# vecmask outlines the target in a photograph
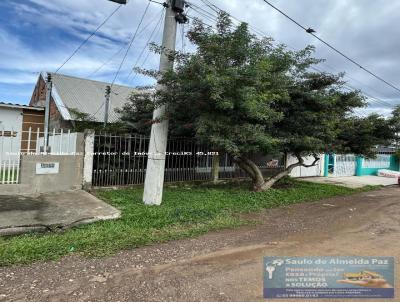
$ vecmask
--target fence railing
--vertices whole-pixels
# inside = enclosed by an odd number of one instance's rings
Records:
[[[32,153],[39,154],[47,152],[53,155],[67,155],[72,154],[76,152],[76,148],[77,134],[70,131],[72,130],[66,130],[60,129],[58,130],[54,129],[48,133],[48,145],[50,149],[46,150],[46,133],[39,128],[35,129],[29,128],[29,131],[22,131],[21,148],[21,153]]]
[[[375,168],[386,169],[390,168],[391,164],[391,159],[392,155],[388,154],[378,154],[377,153],[376,158],[369,159],[365,159],[363,164],[363,168]]]
[[[47,152],[48,150],[50,155],[65,155],[74,154],[76,150],[77,133],[73,133],[69,130],[53,130],[48,133],[49,149],[45,148],[46,140],[44,131],[40,128],[30,128],[26,131],[20,130],[0,130],[0,184],[14,184],[19,183],[20,167],[20,163],[21,155],[26,154],[42,154]]]
[[[136,185],[144,183],[146,173],[149,141],[149,137],[138,135],[127,135],[105,134],[95,134],[92,182],[94,186],[102,187]],[[219,163],[219,179],[242,178],[248,176],[235,164],[230,156],[226,154],[219,154],[209,146],[201,145],[190,139],[168,139],[165,168],[165,182],[204,181],[212,179],[212,173],[213,161],[218,155]],[[273,175],[280,171],[284,166],[284,159],[283,156],[276,160],[276,165],[272,166],[267,165],[268,159],[262,157],[254,159],[262,171],[266,175]]]
[[[19,177],[20,156],[19,156],[21,136],[21,133],[12,129],[8,131],[4,130],[0,130],[0,184],[13,184],[18,183]]]

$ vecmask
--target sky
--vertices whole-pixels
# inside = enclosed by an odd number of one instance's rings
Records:
[[[82,42],[117,8],[118,4],[105,0],[2,0],[0,6],[0,101],[24,104],[28,104],[40,71],[56,71]],[[400,1],[372,0],[269,0],[275,5],[306,27],[310,27],[316,30],[316,34],[367,68],[394,85],[400,88]],[[374,112],[388,114],[393,106],[400,103],[400,92],[379,81],[328,48],[260,0],[210,0],[213,4],[275,39],[277,43],[284,43],[291,49],[300,49],[313,44],[316,48],[315,57],[326,59],[318,68],[331,73],[345,72],[348,84],[363,91],[367,95],[377,99],[370,99],[370,107],[362,112]],[[137,29],[141,18],[148,4],[148,0],[130,0],[127,5],[120,8],[88,43],[83,46],[79,51],[59,72],[63,74],[103,81],[112,82],[121,63],[131,38]],[[160,44],[162,31],[162,19],[163,7],[156,3],[150,3],[142,24],[117,78],[116,83],[132,86],[152,84],[153,80],[131,72],[133,66],[154,69],[158,67],[159,57],[147,49],[148,41]],[[193,5],[188,12],[190,17],[200,17],[205,22],[211,24],[210,20],[198,13],[197,5],[207,11],[212,12],[201,0],[189,0]],[[186,38],[182,39],[182,32],[188,29],[190,24],[179,27],[177,38],[177,49],[191,49]]]

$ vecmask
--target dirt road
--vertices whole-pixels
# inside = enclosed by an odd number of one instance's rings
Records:
[[[261,221],[259,225],[205,235],[196,239],[182,240],[120,253],[114,256],[101,259],[85,259],[77,257],[68,257],[58,262],[42,263],[20,267],[0,268],[0,301],[256,301],[265,301],[262,297],[262,260],[265,255],[302,256],[348,255],[377,256],[395,256],[397,265],[400,258],[400,188],[393,187],[348,197],[329,199],[314,203],[301,204],[283,208],[270,210],[248,217]],[[400,274],[397,268],[396,291],[399,287]],[[400,301],[399,295],[394,301]]]

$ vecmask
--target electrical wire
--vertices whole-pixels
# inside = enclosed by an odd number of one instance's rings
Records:
[[[145,58],[142,63],[138,66],[139,63],[135,64],[135,66],[133,69],[134,71],[135,67],[139,67],[141,70],[145,64],[150,56],[151,52],[148,50]],[[155,36],[158,37],[160,33],[161,27],[162,22],[161,22],[159,27],[158,28]],[[131,81],[133,84],[133,81],[137,78],[138,74],[139,73],[135,73]],[[165,10],[163,16],[164,17],[165,15]]]
[[[59,66],[55,72],[56,73],[64,67],[87,42],[104,26],[111,18],[121,7],[123,5],[119,5],[93,32],[81,43],[67,59],[62,63],[60,67]]]
[[[372,96],[361,90],[347,83],[342,86],[345,88],[345,89],[353,91],[359,91],[366,97],[371,101],[368,103],[372,103],[374,102],[384,107],[389,107],[387,108],[393,109],[393,105],[385,101]],[[330,73],[323,71],[318,68],[314,66],[310,66],[311,69],[320,73],[325,73],[331,75]]]
[[[152,31],[149,37],[141,51],[136,61],[127,78],[127,80],[128,80],[134,71],[143,55],[145,51],[148,47],[152,40],[154,35],[159,28],[162,22],[164,15],[165,12],[164,7],[161,11],[160,17],[158,21]]]
[[[331,49],[346,59],[366,72],[377,79],[394,89],[400,92],[400,88],[397,87],[380,76],[378,75],[366,68],[362,65],[339,50],[332,45],[321,38],[312,32],[311,32],[309,28],[307,28],[298,22],[281,10],[268,1],[266,0],[261,0],[263,1],[268,5],[290,20],[292,22],[301,28]]]
[[[112,55],[95,70],[90,74],[86,77],[90,78],[96,74],[103,68],[111,62],[120,54],[123,49],[129,45],[130,41],[130,39],[124,43],[123,44],[119,49],[119,50]],[[158,14],[148,23],[148,24],[144,26],[142,30],[138,33],[138,37],[152,24],[157,20]]]
[[[112,82],[111,87],[112,88],[119,74],[132,46],[134,41],[135,41],[136,37],[141,25],[142,24],[151,3],[150,1],[149,1],[143,13],[139,23],[133,36],[122,60],[116,73]]]
[[[356,90],[360,90],[364,95],[370,99],[370,103],[374,102],[392,109],[394,105],[387,102],[379,99],[370,95],[359,89],[355,88],[353,89]],[[199,0],[202,2],[211,9],[218,14],[221,12],[223,12],[227,13],[230,17],[234,19],[238,22],[243,23],[244,22],[240,20],[233,16],[227,12],[219,8],[215,5],[211,3],[207,0]],[[258,32],[259,36],[265,37],[267,36],[263,31],[249,24],[249,28],[253,30],[253,32]],[[199,6],[198,6],[193,3],[189,3],[193,10],[200,14],[198,11],[199,10]],[[213,22],[217,21],[218,16],[213,15],[209,12],[207,12],[208,14],[214,18]],[[345,74],[344,76],[350,79],[356,80]],[[201,21],[204,25],[211,27],[210,25]],[[363,85],[366,86],[366,85],[359,81],[358,82]],[[296,51],[297,50],[293,47],[289,47],[291,48]],[[322,63],[323,65],[327,65],[328,64]],[[318,70],[319,72],[323,72],[324,71]],[[285,43],[280,42],[281,44],[285,44],[286,45]],[[317,68],[313,67],[311,68],[317,70],[315,69]],[[206,10],[202,9],[200,10],[204,11]]]

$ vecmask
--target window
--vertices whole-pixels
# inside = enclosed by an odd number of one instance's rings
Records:
[[[15,131],[6,131],[0,130],[0,137],[17,137],[17,132]]]

